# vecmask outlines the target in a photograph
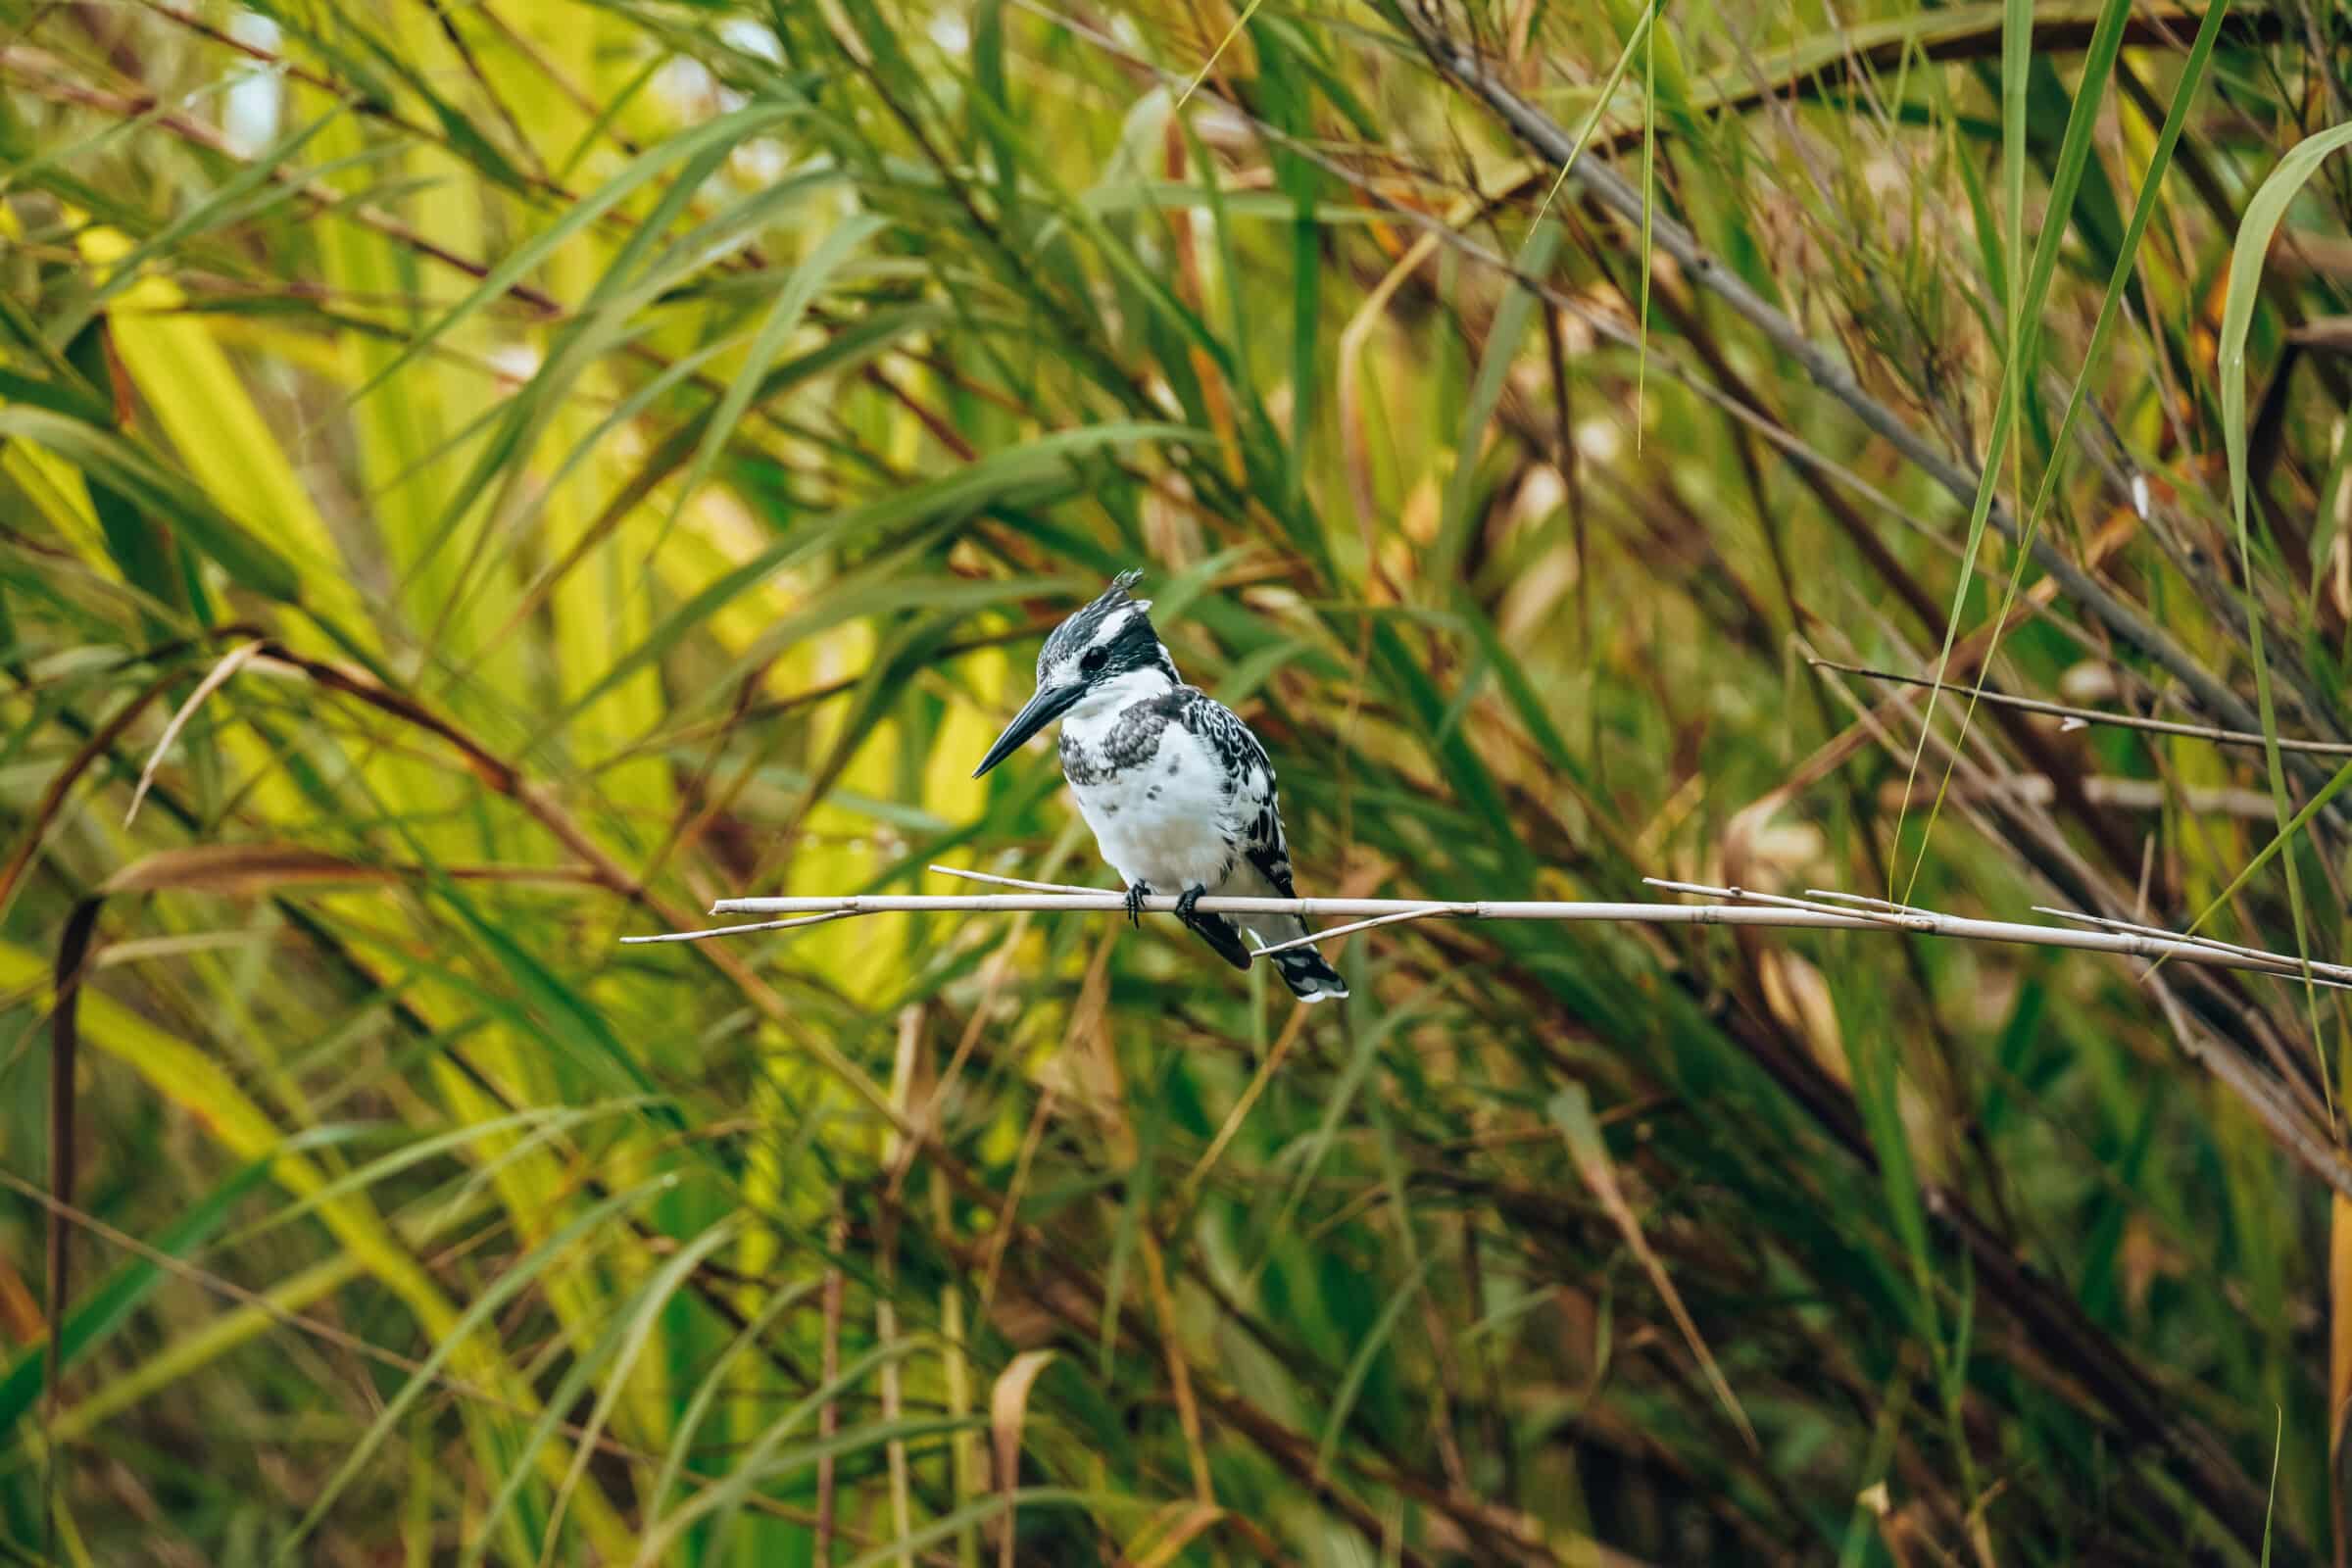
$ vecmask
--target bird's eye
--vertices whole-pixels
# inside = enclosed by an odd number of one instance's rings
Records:
[[[1081,658],[1080,664],[1083,671],[1089,674],[1099,673],[1104,666],[1107,661],[1107,652],[1102,649],[1098,648],[1087,651]]]

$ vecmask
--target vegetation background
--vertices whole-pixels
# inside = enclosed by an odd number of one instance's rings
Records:
[[[1422,923],[1345,940],[1352,1002],[1309,1010],[1214,963],[1167,920],[883,916],[699,947],[619,948],[733,893],[956,890],[929,862],[1108,885],[1042,746],[971,783],[1046,628],[1116,569],[1141,564],[1181,667],[1257,725],[1278,760],[1303,886],[1325,895],[1642,899],[1644,874],[1867,893],[2010,919],[2042,903],[2339,957],[2350,815],[2328,802],[2352,725],[2347,367],[2352,23],[2332,4],[1397,0],[823,0],[721,5],[631,0],[0,2],[0,1551],[55,1563],[2339,1563],[2352,1306],[2347,1019],[2336,993],[2204,970],[1885,934]],[[1853,676],[1815,657],[2248,733],[2254,745],[2081,723]]]

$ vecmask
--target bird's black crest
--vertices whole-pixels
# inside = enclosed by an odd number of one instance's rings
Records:
[[[1133,598],[1131,590],[1144,576],[1139,568],[1120,572],[1096,599],[1072,614],[1049,635],[1039,661],[1040,679],[1055,667],[1072,666],[1093,644],[1107,621],[1124,615],[1124,624],[1114,643],[1105,648],[1104,669],[1089,672],[1099,674],[1165,663],[1165,655],[1148,618],[1151,601]]]
[[[1143,578],[1141,569],[1131,568],[1116,575],[1098,598],[1073,616],[1070,625],[1083,620],[1095,625],[1123,607],[1132,606],[1148,612],[1152,601],[1134,599],[1131,591]]]

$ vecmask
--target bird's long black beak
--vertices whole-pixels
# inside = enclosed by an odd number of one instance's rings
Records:
[[[1057,718],[1075,704],[1084,688],[1074,683],[1058,687],[1040,689],[1019,712],[992,746],[972,775],[976,779],[990,771],[1044,727]]]

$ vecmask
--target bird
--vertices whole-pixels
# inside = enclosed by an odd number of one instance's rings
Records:
[[[1296,899],[1294,878],[1278,806],[1274,768],[1265,748],[1237,713],[1183,680],[1148,616],[1152,602],[1131,596],[1142,572],[1130,570],[1048,634],[1038,661],[1035,692],[983,757],[972,777],[985,775],[1056,718],[1062,773],[1103,858],[1125,883],[1127,915],[1137,925],[1147,896],[1175,894],[1181,921],[1236,969],[1249,969],[1253,957],[1233,918],[1195,907],[1205,895]],[[1272,954],[1270,960],[1291,992],[1304,1004],[1349,996],[1342,976],[1309,946]],[[1239,916],[1261,948],[1306,935],[1305,923],[1292,913]]]

